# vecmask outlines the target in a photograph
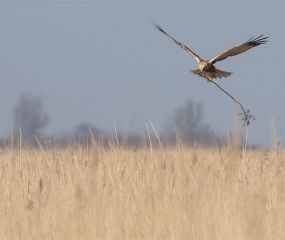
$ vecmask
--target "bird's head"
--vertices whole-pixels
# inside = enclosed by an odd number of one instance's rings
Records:
[[[201,72],[204,71],[207,66],[207,62],[203,61],[202,60],[199,64],[199,68]]]

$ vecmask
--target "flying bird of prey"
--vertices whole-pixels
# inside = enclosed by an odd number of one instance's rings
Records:
[[[172,39],[173,41],[185,50],[194,57],[197,61],[199,65],[199,69],[191,70],[191,72],[210,81],[215,78],[225,78],[231,75],[233,73],[224,71],[217,69],[214,65],[217,61],[221,61],[229,57],[237,55],[242,53],[250,49],[259,45],[264,44],[267,42],[267,37],[263,37],[263,35],[260,36],[256,38],[251,38],[247,41],[244,43],[240,45],[227,50],[226,50],[217,56],[212,59],[207,61],[202,59],[196,54],[192,51],[186,46],[182,43],[179,42],[174,38],[165,32],[159,25],[154,22],[153,21],[154,26],[161,32]]]

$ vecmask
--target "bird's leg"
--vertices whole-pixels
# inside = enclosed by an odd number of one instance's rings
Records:
[[[212,82],[212,79],[209,77],[205,79],[207,79],[207,82]]]

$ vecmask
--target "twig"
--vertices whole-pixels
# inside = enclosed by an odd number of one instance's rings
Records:
[[[239,104],[243,112],[244,113],[239,113],[239,115],[242,115],[242,119],[244,122],[243,127],[246,126],[248,126],[250,124],[250,120],[255,120],[255,118],[251,113],[250,115],[250,111],[249,109],[245,110],[240,102],[239,102],[232,96],[218,85],[218,84],[213,81],[210,81],[214,84],[221,90],[225,93],[230,97],[238,104]]]

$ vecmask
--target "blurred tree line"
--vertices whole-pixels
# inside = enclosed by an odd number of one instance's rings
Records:
[[[166,144],[173,145],[177,140],[177,136],[184,144],[193,146],[195,144],[206,146],[210,146],[215,144],[215,139],[209,124],[203,122],[203,108],[201,103],[197,103],[189,98],[185,103],[175,109],[172,115],[167,120],[163,132],[159,135],[160,141]],[[51,139],[51,137],[43,136],[42,132],[47,126],[49,122],[49,117],[43,108],[43,102],[41,97],[30,94],[24,94],[18,99],[13,112],[13,122],[15,127],[21,130],[21,135],[22,139],[36,145],[35,137],[45,139]],[[82,122],[77,125],[72,136],[64,137],[56,140],[64,144],[71,140],[82,143],[83,144],[96,140],[100,138],[104,145],[110,143],[108,139],[113,136],[107,136],[95,126],[86,122]],[[153,145],[157,143],[157,136],[154,135],[151,130],[142,135],[126,133],[116,133],[115,140],[116,141],[128,147],[138,147],[142,145],[147,145],[147,143],[151,137]]]

